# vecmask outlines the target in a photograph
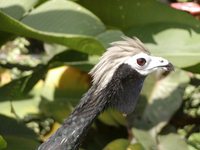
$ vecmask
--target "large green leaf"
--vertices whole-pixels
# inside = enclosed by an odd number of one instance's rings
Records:
[[[155,55],[164,57],[170,60],[175,66],[184,68],[192,66],[198,64],[200,61],[200,54],[199,47],[200,49],[200,44],[198,40],[200,36],[199,32],[197,32],[192,28],[190,26],[180,27],[180,26],[176,24],[160,23],[156,23],[158,24],[153,24],[149,25],[146,27],[135,27],[128,31],[128,35],[141,37],[146,43],[147,48]],[[198,69],[194,70],[193,71],[191,67],[187,69],[195,72],[199,72],[199,70]],[[152,38],[152,41],[149,40]],[[188,61],[183,61],[186,60]]]
[[[143,94],[148,98],[148,104],[145,109],[143,115],[142,119],[142,123],[148,125],[147,129],[151,129],[152,136],[156,136],[160,131],[168,122],[176,111],[178,110],[182,103],[182,99],[184,91],[184,89],[189,81],[189,77],[187,73],[183,71],[179,70],[175,70],[177,71],[172,73],[168,76],[160,80],[154,81],[153,86],[152,84],[152,78],[150,78],[151,80],[146,82],[144,89],[142,93]],[[150,86],[148,86],[148,82],[149,82]],[[138,125],[141,127],[141,124]]]
[[[114,41],[122,40],[121,39],[121,38],[124,34],[122,31],[118,30],[107,30],[107,31],[102,33],[97,36],[97,38],[104,46],[105,47],[107,48],[111,45],[108,45]]]
[[[96,35],[105,31],[105,28],[101,21],[91,13],[79,5],[73,2],[69,1],[61,0],[56,1],[48,1],[35,9],[31,13],[26,15],[23,19],[23,23],[13,18],[2,12],[0,12],[0,18],[1,22],[0,26],[0,30],[6,32],[23,36],[30,37],[49,42],[53,42],[64,45],[77,50],[92,54],[98,54],[102,53],[105,48],[92,36]]]
[[[22,22],[31,27],[35,29],[48,32],[52,32],[65,34],[71,34],[88,35],[93,36],[98,34],[104,31],[106,29],[105,28],[102,22],[94,15],[89,11],[75,3],[70,1],[62,0],[51,0],[39,6],[28,14],[22,19]]]
[[[195,19],[187,13],[178,11],[167,6],[161,3],[156,0],[142,0],[144,1],[137,0],[131,1],[133,0],[125,0],[127,1],[119,0],[86,0],[80,0],[79,3],[90,10],[100,18],[106,25],[120,28],[124,30],[125,29],[131,28],[134,26],[141,26],[145,27],[147,25],[157,23],[176,23],[188,25],[194,27],[200,27],[200,22]]]
[[[199,50],[200,46],[199,42],[200,36],[200,22],[190,15],[184,12],[179,11],[171,8],[161,3],[156,0],[142,0],[144,1],[136,0],[125,0],[127,1],[119,0],[82,0],[78,2],[90,10],[100,18],[106,25],[119,28],[123,30],[127,35],[132,36],[136,36],[140,38],[143,42],[147,43],[147,47],[151,50],[153,54],[165,57],[169,59],[176,66],[184,68],[199,64],[200,60],[200,54]],[[199,72],[199,69],[187,68],[189,70],[195,72]]]
[[[145,110],[144,108],[143,112],[138,112],[142,113],[138,118],[134,118],[135,121],[134,121],[132,130],[135,137],[145,148],[147,150],[155,149],[162,147],[163,150],[168,149],[166,144],[164,143],[169,141],[168,145],[173,144],[172,140],[168,140],[168,136],[170,137],[172,136],[168,135],[162,137],[167,140],[162,141],[161,137],[161,141],[158,141],[159,134],[160,132],[163,128],[170,120],[176,111],[178,110],[182,103],[182,99],[184,92],[184,90],[189,81],[189,77],[187,73],[181,70],[175,70],[177,71],[170,74],[166,77],[159,79],[158,80],[155,76],[151,76],[146,80],[144,88],[142,92],[142,99],[145,95],[147,101],[145,105],[146,105]],[[178,135],[175,135],[171,137],[175,140],[177,140]],[[182,146],[182,144],[181,143],[179,148],[180,150]],[[160,146],[161,142],[163,141],[162,146]],[[184,140],[183,143],[185,144]],[[157,76],[158,78],[158,73]]]
[[[36,5],[39,0],[28,0],[30,1],[24,0],[1,0],[0,3],[0,10],[16,19],[21,19],[24,15],[26,13]]]

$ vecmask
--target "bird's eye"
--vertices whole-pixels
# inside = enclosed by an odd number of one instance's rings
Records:
[[[137,64],[141,66],[144,66],[146,62],[145,58],[138,58],[137,60]]]

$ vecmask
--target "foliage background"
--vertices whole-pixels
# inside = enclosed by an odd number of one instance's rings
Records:
[[[141,39],[154,55],[162,56],[170,60],[176,67],[176,71],[168,75],[157,73],[150,76],[146,81],[138,104],[136,110],[125,118],[123,115],[115,110],[107,110],[96,119],[87,137],[82,146],[82,149],[93,150],[170,150],[200,150],[200,74],[200,41],[200,22],[192,16],[187,13],[172,9],[167,5],[155,0],[125,0],[78,0],[74,1],[70,0],[0,0],[0,42],[1,46],[0,57],[0,75],[1,79],[0,96],[0,149],[15,150],[31,150],[35,148],[59,127],[65,117],[68,116],[78,102],[84,92],[89,88],[91,79],[86,73],[98,62],[99,57],[109,45],[110,42],[119,40],[122,35],[132,36],[136,36]]]

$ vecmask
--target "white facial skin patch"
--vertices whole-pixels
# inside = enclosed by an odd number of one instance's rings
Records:
[[[157,57],[148,55],[149,54],[144,53],[140,52],[142,53],[139,53],[135,55],[128,58],[124,63],[129,65],[139,73],[142,75],[147,75],[151,73],[159,68],[166,70],[167,70],[167,67],[166,67],[169,63],[169,61],[161,57]]]

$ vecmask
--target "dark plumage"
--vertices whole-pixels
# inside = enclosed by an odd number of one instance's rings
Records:
[[[84,95],[79,104],[74,111],[58,130],[45,142],[37,150],[77,150],[82,141],[84,136],[87,132],[93,121],[102,111],[108,107],[113,107],[119,110],[124,113],[129,113],[133,111],[135,106],[145,78],[151,72],[160,68],[167,70],[172,69],[172,65],[166,60],[162,58],[158,57],[150,56],[149,51],[145,49],[142,43],[137,39],[131,39],[124,36],[124,41],[115,42],[112,47],[105,52],[100,61],[92,70],[90,73],[93,77],[93,84],[86,94]]]

